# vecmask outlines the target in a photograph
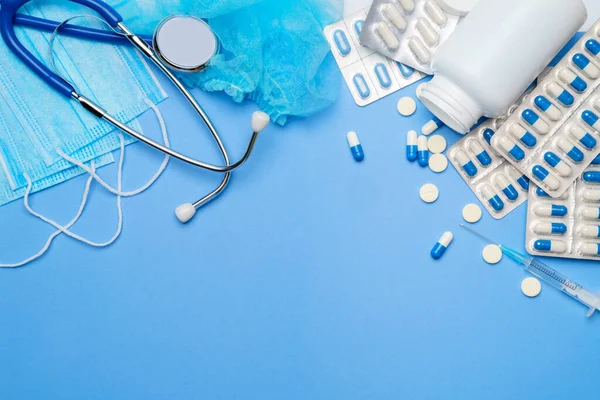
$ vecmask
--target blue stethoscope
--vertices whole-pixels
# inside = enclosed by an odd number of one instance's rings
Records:
[[[215,54],[217,40],[205,21],[192,17],[170,17],[161,23],[153,36],[136,35],[125,26],[122,18],[111,6],[100,0],[68,0],[87,7],[97,12],[114,31],[107,31],[51,21],[17,13],[18,9],[30,0],[0,0],[0,33],[9,49],[46,83],[66,98],[76,100],[89,112],[142,142],[168,155],[197,167],[224,174],[223,179],[218,187],[195,203],[186,203],[176,208],[176,215],[181,222],[188,222],[195,214],[198,209],[218,196],[228,185],[231,172],[239,167],[249,158],[259,134],[270,122],[268,115],[261,112],[254,113],[252,117],[252,127],[253,133],[243,156],[236,163],[231,163],[223,142],[204,110],[197,102],[189,91],[171,70],[189,71],[200,71],[206,67],[210,58]],[[153,61],[181,92],[205,123],[217,144],[225,161],[225,166],[212,165],[187,156],[148,138],[123,124],[97,104],[77,92],[73,85],[51,70],[27,50],[18,39],[14,31],[15,24],[53,32],[59,31],[63,34],[110,43],[122,43],[125,39],[130,42],[149,59]]]

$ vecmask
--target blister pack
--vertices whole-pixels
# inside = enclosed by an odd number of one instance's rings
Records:
[[[432,64],[433,54],[455,29],[462,15],[466,15],[478,0],[375,0],[369,11],[364,27],[360,36],[360,43],[394,60],[414,68],[427,74],[433,74]]]
[[[450,148],[448,154],[452,164],[493,218],[500,219],[507,215],[527,200],[529,187],[529,179],[521,173],[492,148],[490,142],[498,126],[503,122],[502,118],[488,120],[464,137]]]
[[[564,194],[583,171],[600,153],[600,54],[600,21],[598,21],[582,38],[556,67],[545,77],[499,130],[492,140],[492,146],[503,155],[518,169],[527,176],[553,198],[558,198]]]
[[[530,190],[530,197],[527,222],[526,247],[529,254],[554,257],[596,260],[600,260],[600,155],[592,163],[566,192],[558,198],[551,198],[543,189],[532,186]]]
[[[424,75],[410,67],[398,63],[377,53],[373,50],[359,44],[359,36],[363,28],[367,14],[367,9],[363,9],[325,28],[324,33],[329,43],[337,63],[357,105],[365,106],[393,93],[423,78]]]

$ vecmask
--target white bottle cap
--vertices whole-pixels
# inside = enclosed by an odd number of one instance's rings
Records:
[[[457,85],[444,77],[437,75],[423,88],[420,99],[427,108],[439,119],[452,129],[461,134],[467,134],[471,129],[483,115],[483,109],[473,98]]]

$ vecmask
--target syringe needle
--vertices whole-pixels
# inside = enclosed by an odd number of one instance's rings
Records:
[[[469,227],[461,223],[460,226],[467,230],[483,239],[488,242],[492,244],[496,244],[496,242],[495,242]]]

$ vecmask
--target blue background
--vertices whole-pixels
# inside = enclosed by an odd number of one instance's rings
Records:
[[[520,281],[528,275],[507,260],[490,267],[481,258],[482,241],[459,228],[462,206],[478,201],[452,167],[440,176],[405,161],[405,132],[421,127],[431,116],[421,104],[413,118],[400,117],[394,108],[399,97],[414,95],[416,84],[365,108],[358,109],[345,87],[331,109],[305,120],[293,120],[284,128],[270,126],[261,136],[251,161],[234,175],[230,188],[216,201],[200,211],[190,224],[183,226],[174,218],[173,209],[183,202],[194,201],[218,184],[220,177],[173,161],[156,185],[139,197],[124,200],[125,226],[121,238],[111,247],[100,251],[60,236],[46,256],[24,268],[0,271],[0,399],[14,399],[492,399],[527,398],[560,399],[599,395],[598,373],[600,315],[585,319],[586,308],[545,285],[539,298],[529,299],[520,293]],[[0,208],[0,262],[14,262],[36,252],[53,230],[27,214],[20,201]],[[205,129],[182,98],[166,83],[171,98],[161,105],[174,146],[218,163],[220,158]],[[224,96],[196,93],[224,136],[233,158],[241,154],[248,138],[252,104],[236,105]],[[94,184],[89,206],[75,231],[98,241],[111,237],[117,223],[114,196]],[[33,196],[33,207],[65,224],[76,212],[86,178],[82,177]],[[524,250],[525,205],[498,222],[486,214],[476,228],[508,245]],[[124,188],[136,188],[151,176],[163,157],[139,144],[127,148]],[[600,290],[600,269],[597,262],[550,259],[548,263],[593,290]],[[457,236],[443,259],[435,263],[428,255],[432,246],[446,229]],[[352,160],[345,137],[349,130],[357,130],[367,155],[361,165]],[[440,187],[441,198],[430,206],[419,201],[418,190],[427,181]],[[141,119],[147,134],[159,137],[155,116],[148,114]],[[102,169],[101,175],[115,184],[115,165]],[[441,133],[453,144],[459,137],[445,128]]]

